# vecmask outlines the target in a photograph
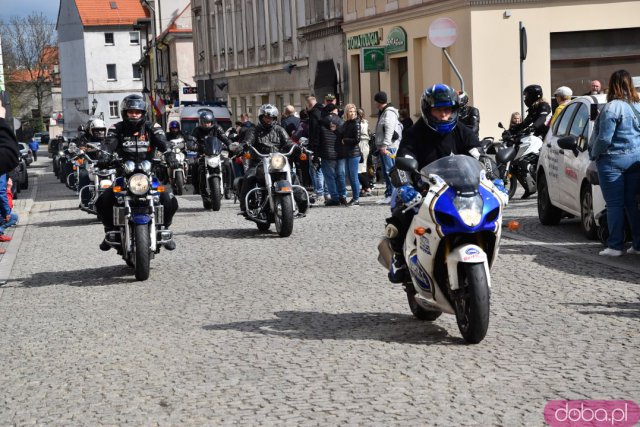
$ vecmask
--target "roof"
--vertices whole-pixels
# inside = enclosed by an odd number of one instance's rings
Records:
[[[189,11],[191,6],[189,2],[182,11],[174,17],[167,27],[157,38],[158,42],[162,40],[169,34],[188,34],[192,33],[191,23],[191,19],[184,19],[185,17],[189,18],[185,13],[188,9]]]
[[[134,25],[138,19],[149,16],[148,11],[144,8],[139,0],[74,0],[79,13],[83,26],[131,25]]]
[[[54,75],[54,65],[58,65],[58,47],[54,46],[46,46],[42,52],[40,61],[38,62],[42,67],[42,69],[35,68],[31,71],[24,68],[9,70],[7,70],[8,80],[13,83],[26,83],[34,81],[39,77],[41,77],[46,81],[50,81],[53,73]]]

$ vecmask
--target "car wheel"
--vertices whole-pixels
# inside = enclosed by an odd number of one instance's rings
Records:
[[[596,239],[598,230],[595,221],[593,210],[593,200],[592,191],[590,185],[585,185],[581,192],[580,202],[581,210],[581,227],[584,234],[587,239],[592,240]]]
[[[559,225],[563,211],[552,205],[548,192],[548,188],[545,175],[541,172],[537,185],[538,193],[537,204],[539,220],[543,225]]]

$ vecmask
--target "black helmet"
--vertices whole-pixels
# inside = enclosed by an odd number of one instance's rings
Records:
[[[459,101],[458,93],[450,87],[444,84],[437,84],[424,91],[421,100],[421,109],[422,117],[429,128],[443,135],[450,133],[456,127],[458,119]],[[431,114],[431,108],[451,107],[452,113],[449,119],[444,121],[438,120]]]
[[[459,94],[459,101],[460,107],[464,107],[468,104],[469,100],[468,94],[466,92],[462,91],[460,91]]]
[[[259,115],[258,117],[261,124],[266,128],[270,128],[272,124],[265,124],[262,120],[263,117],[267,116],[277,120],[279,113],[278,108],[271,104],[263,104],[259,109]]]
[[[198,111],[199,117],[199,126],[203,128],[208,128],[212,127],[215,122],[215,118],[213,113],[211,110],[207,109],[202,109]],[[211,126],[206,126],[209,124]]]
[[[542,89],[540,85],[534,85],[530,85],[524,88],[523,93],[524,98],[524,102],[527,107],[531,107],[534,103],[543,97],[543,93]]]
[[[139,95],[129,95],[123,99],[120,106],[121,116],[124,121],[129,124],[134,126],[138,126],[142,124],[146,120],[145,115],[147,107],[145,100]],[[127,111],[134,110],[140,111],[143,113],[139,119],[132,119],[127,116]]]

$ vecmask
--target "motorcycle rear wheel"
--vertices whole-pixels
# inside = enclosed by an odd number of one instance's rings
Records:
[[[148,279],[150,270],[150,245],[149,226],[146,224],[136,224],[134,231],[134,257],[135,276],[138,281],[143,281]]]
[[[415,297],[416,295],[416,290],[409,291],[408,289],[407,293],[407,297],[410,309],[414,317],[420,320],[427,321],[434,321],[441,316],[442,313],[438,311],[434,311],[426,310],[418,304]]]
[[[460,295],[456,297],[455,304],[456,319],[459,330],[466,342],[476,344],[482,341],[486,335],[489,324],[490,302],[490,295],[487,275],[483,264],[463,264],[459,270],[461,282]]]
[[[271,223],[267,223],[257,222],[257,228],[261,231],[268,231],[270,228]]]
[[[510,201],[514,195],[517,189],[518,182],[515,176],[511,171],[504,182],[508,184],[508,197]]]
[[[276,196],[275,203],[275,210],[274,215],[275,219],[276,229],[281,238],[290,236],[293,230],[293,223],[294,219],[293,210],[293,203],[291,194],[280,194]]]
[[[220,179],[217,175],[209,178],[210,196],[211,194],[212,210],[215,211],[219,211],[221,207],[221,201],[222,197],[220,185]]]

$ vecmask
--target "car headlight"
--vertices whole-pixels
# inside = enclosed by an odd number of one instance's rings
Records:
[[[142,174],[135,174],[129,179],[128,186],[130,191],[135,195],[143,195],[147,193],[149,189],[150,185],[149,179],[146,175]]]
[[[143,160],[140,164],[140,166],[143,172],[148,173],[151,171],[152,163],[147,160]]]
[[[477,226],[480,222],[482,218],[483,201],[481,195],[477,195],[472,197],[462,197],[458,196],[454,199],[453,203],[457,210],[460,217],[465,224],[471,227]]]
[[[128,160],[124,162],[123,169],[126,175],[134,172],[135,168],[135,164],[133,161],[129,160]]]
[[[284,155],[280,154],[274,154],[270,159],[270,168],[272,169],[279,170],[283,169],[286,165],[286,159]]]

